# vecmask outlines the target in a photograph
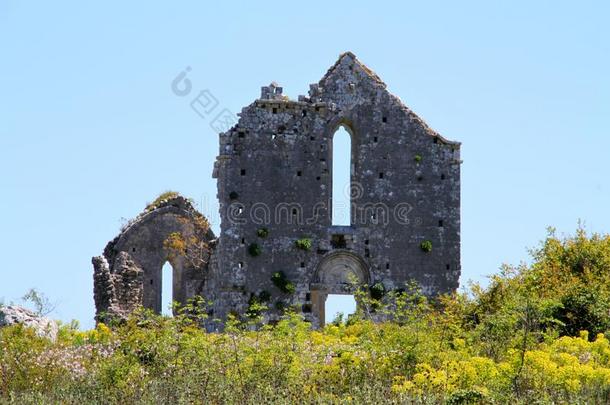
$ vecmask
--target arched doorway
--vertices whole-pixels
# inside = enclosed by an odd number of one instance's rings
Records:
[[[339,294],[352,295],[355,288],[364,284],[369,284],[370,279],[370,275],[368,267],[362,259],[351,251],[343,250],[335,250],[322,258],[316,269],[310,286],[312,307],[312,313],[317,320],[319,326],[323,326],[326,322],[325,304],[329,294]]]

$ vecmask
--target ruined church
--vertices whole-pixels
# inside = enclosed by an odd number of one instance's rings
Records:
[[[402,288],[414,280],[428,296],[456,290],[460,273],[460,143],[443,138],[386,89],[384,82],[350,52],[343,53],[317,84],[310,85],[309,94],[292,101],[276,83],[261,88],[261,97],[242,109],[237,124],[219,136],[219,152],[212,175],[216,178],[221,220],[219,236],[213,234],[205,217],[184,197],[171,193],[161,196],[122,229],[119,235],[106,246],[102,256],[93,257],[96,318],[99,322],[109,316],[123,318],[140,306],[161,312],[162,268],[167,261],[174,268],[171,289],[174,302],[185,303],[190,297],[203,296],[209,302],[208,317],[222,323],[230,313],[243,316],[255,301],[268,306],[264,316],[271,322],[279,318],[286,307],[298,311],[316,327],[325,324],[325,302],[329,294],[351,294],[355,285],[374,287],[377,294]],[[333,218],[333,136],[340,127],[348,131],[351,142],[349,224],[335,225]]]

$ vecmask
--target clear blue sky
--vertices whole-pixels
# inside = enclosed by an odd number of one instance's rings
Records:
[[[217,151],[217,137],[210,124],[192,111],[187,100],[171,93],[170,82],[187,65],[194,90],[210,89],[222,107],[236,113],[259,95],[261,85],[277,80],[291,97],[306,93],[343,51],[350,50],[382,77],[389,89],[446,138],[462,141],[462,280],[483,280],[504,262],[515,263],[528,259],[526,248],[536,246],[550,224],[565,233],[573,232],[580,218],[591,231],[610,231],[609,155],[610,151],[610,7],[606,1],[406,2],[266,2],[263,7],[250,2],[200,2],[163,4],[120,2],[23,2],[3,0],[0,4],[0,298],[15,302],[29,287],[36,287],[60,304],[53,315],[62,320],[79,319],[86,328],[92,325],[93,312],[91,256],[100,254],[106,243],[118,233],[122,219],[135,216],[160,192],[171,188],[196,199],[218,228],[212,167]]]

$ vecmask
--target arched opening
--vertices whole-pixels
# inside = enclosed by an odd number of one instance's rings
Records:
[[[343,294],[329,294],[326,299],[325,306],[325,312],[327,323],[341,322],[345,323],[350,315],[356,312],[356,302],[353,295]]]
[[[357,306],[354,295],[355,289],[363,285],[368,285],[370,279],[368,266],[357,254],[344,250],[335,250],[324,257],[316,267],[310,286],[311,309],[316,325],[320,327],[334,320],[338,312],[343,312],[343,320],[346,320],[348,315],[355,312]]]
[[[171,307],[173,302],[173,269],[172,265],[167,261],[162,268],[161,293],[161,314],[167,316],[173,316]]]
[[[351,199],[350,195],[351,179],[351,137],[344,126],[340,126],[334,134],[332,140],[332,192],[331,196],[332,209],[331,213],[332,225],[342,226],[351,225]]]

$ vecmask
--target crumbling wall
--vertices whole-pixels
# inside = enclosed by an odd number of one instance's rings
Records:
[[[376,285],[378,290],[400,289],[414,280],[430,296],[457,289],[460,272],[460,144],[444,138],[430,128],[395,96],[389,93],[380,78],[348,52],[342,55],[318,83],[310,85],[309,95],[291,101],[276,82],[262,88],[261,97],[242,109],[238,123],[219,137],[220,147],[213,174],[217,181],[221,223],[220,237],[210,258],[192,260],[192,249],[182,249],[177,233],[212,243],[213,234],[202,231],[200,215],[180,196],[150,207],[108,245],[102,257],[94,258],[95,297],[98,314],[107,312],[123,317],[139,305],[160,311],[161,266],[169,260],[174,268],[174,300],[181,302],[199,293],[214,303],[209,315],[222,320],[230,313],[244,315],[252,302],[262,302],[268,305],[267,320],[275,320],[288,305],[294,307],[316,326],[324,323],[324,303],[329,293],[350,292],[348,276],[353,275],[358,284]],[[332,226],[333,136],[342,125],[351,136],[351,222],[349,226]]]
[[[220,149],[213,173],[217,177],[221,220],[221,231],[217,252],[218,265],[225,277],[220,282],[216,313],[221,316],[232,310],[243,314],[253,296],[269,297],[268,304],[272,311],[296,304],[315,325],[320,323],[319,314],[309,312],[312,307],[311,296],[317,285],[313,279],[316,269],[326,256],[338,250],[345,250],[366,264],[370,284],[381,282],[386,290],[397,289],[414,279],[429,296],[457,289],[460,272],[460,144],[447,140],[431,129],[396,97],[389,93],[379,77],[350,54],[346,52],[318,83],[311,85],[308,97],[300,96],[297,101],[288,99],[276,83],[263,87],[260,98],[242,110],[238,124],[220,136]],[[351,226],[331,226],[332,186],[332,136],[341,125],[351,134]],[[287,293],[273,283],[273,275],[280,271],[295,287],[293,293]],[[305,250],[297,245],[297,240],[308,240],[312,245]]]
[[[92,259],[94,270],[94,296],[96,308],[96,320],[101,320],[106,317],[124,318],[140,306],[161,312],[162,276],[161,272],[164,264],[170,262],[173,269],[173,300],[183,304],[188,298],[202,294],[208,274],[208,265],[215,238],[205,218],[195,210],[189,201],[180,196],[171,195],[147,207],[145,211],[127,225],[117,237],[106,246],[103,255]]]

